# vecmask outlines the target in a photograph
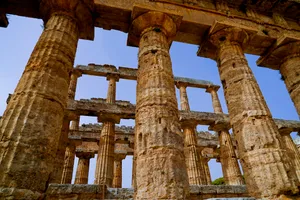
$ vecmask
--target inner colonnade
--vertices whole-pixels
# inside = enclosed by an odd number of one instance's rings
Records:
[[[41,18],[45,21],[45,28],[32,53],[21,78],[1,119],[0,164],[0,199],[114,199],[198,199],[240,197],[253,197],[257,199],[299,199],[300,173],[300,154],[289,133],[300,130],[300,122],[273,118],[244,54],[249,53],[261,56],[257,63],[261,66],[279,70],[283,77],[289,93],[300,116],[299,20],[298,15],[299,1],[274,1],[271,7],[267,1],[191,1],[169,0],[135,1],[51,0],[31,1],[24,4],[8,0],[4,4],[0,4],[1,20],[6,20],[2,13]],[[78,39],[94,39],[94,27],[119,30],[128,33],[128,45],[139,48],[137,69],[109,66],[93,65],[73,67]],[[217,92],[219,86],[205,81],[174,77],[169,49],[173,40],[200,45],[197,55],[216,60],[229,114],[223,114]],[[78,77],[82,74],[105,76],[109,84],[106,99],[74,100]],[[204,88],[211,96],[215,113],[191,112],[186,87]],[[129,102],[116,100],[116,86],[119,79],[137,80],[136,106]],[[121,160],[127,155],[133,155],[133,190],[114,190],[109,187],[120,187],[122,175]],[[210,186],[209,170],[206,163],[212,158],[217,158],[221,163],[226,186]],[[78,124],[81,115],[98,117],[98,122],[102,123],[101,132],[85,131]],[[218,134],[218,139],[207,139],[201,134],[196,134],[195,126],[206,125]],[[96,154],[97,158],[94,185],[86,185],[90,159]],[[123,119],[135,119],[135,128],[127,132],[116,126]],[[75,154],[79,159],[74,185],[71,183]],[[180,107],[179,111],[175,92],[175,86],[180,90]],[[243,169],[245,182],[238,164],[238,158]],[[234,134],[229,134],[231,127]]]

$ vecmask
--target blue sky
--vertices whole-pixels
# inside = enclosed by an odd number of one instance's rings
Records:
[[[22,74],[31,53],[42,31],[42,21],[34,19],[13,16],[9,16],[10,25],[6,28],[0,28],[0,64],[1,68],[0,79],[0,116],[4,112],[6,105],[6,101],[8,94],[13,92]],[[107,31],[97,28],[95,31],[95,41],[90,41],[80,40],[78,46],[75,62],[75,65],[80,64],[85,65],[89,63],[104,64],[111,64],[117,66],[137,68],[137,55],[138,49],[126,46],[127,34],[116,31]],[[250,66],[253,71],[274,118],[279,118],[293,120],[299,119],[293,104],[278,71],[257,67],[255,62],[259,57],[251,55],[246,55]],[[170,50],[173,66],[174,75],[184,77],[208,80],[216,84],[221,85],[216,63],[209,59],[197,57],[196,53],[199,46],[174,42]],[[78,82],[78,86],[76,95],[76,99],[97,97],[106,98],[108,83],[104,77],[96,77],[83,75]],[[210,95],[203,90],[187,88],[191,110],[200,111],[213,112]],[[121,80],[117,84],[117,100],[127,100],[135,104],[135,89],[136,85],[135,81]],[[132,157],[130,156],[123,161],[123,187],[131,187],[131,171]],[[213,160],[209,163],[213,180],[222,176],[220,164]],[[95,158],[91,160],[89,183],[93,183],[93,176],[95,169]],[[98,119],[91,117],[81,117],[81,123],[96,123]],[[227,113],[227,111],[222,88],[218,93],[225,113]],[[134,120],[122,120],[120,125],[134,125]],[[199,126],[198,130],[207,130],[206,126]],[[291,135],[295,137],[295,132]]]

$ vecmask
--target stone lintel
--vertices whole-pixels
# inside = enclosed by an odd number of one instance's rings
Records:
[[[7,17],[6,14],[2,13],[0,13],[0,27],[6,28],[8,26],[9,22]]]
[[[87,66],[85,65],[77,65],[75,69],[78,70],[83,74],[90,75],[107,77],[110,74],[118,75],[120,79],[135,80],[137,80],[137,69],[135,68],[119,67],[118,68],[112,65],[104,65],[88,64]],[[215,88],[217,91],[220,87],[221,86],[215,84],[210,81],[197,79],[188,78],[180,77],[174,77],[175,83],[185,83],[188,87],[201,88],[206,89],[212,87],[210,88]]]
[[[104,118],[111,118],[111,116],[115,116],[120,119],[135,119],[135,105],[129,103],[125,101],[118,101],[120,102],[115,104],[111,104],[104,102],[100,101],[80,100],[81,101],[73,100],[69,102],[67,110],[67,115],[70,116],[75,115],[71,113],[76,113],[77,115],[96,116],[100,116]],[[228,130],[231,128],[229,120],[229,116],[227,114],[203,112],[189,111],[180,111],[180,122],[182,126],[206,125],[211,126],[216,128],[220,128]],[[300,132],[300,122],[291,120],[274,119],[275,122],[280,129],[291,128],[295,132]]]
[[[131,18],[132,22],[128,32],[128,36],[127,45],[129,46],[138,47],[139,45],[140,34],[147,28],[155,26],[163,28],[168,36],[169,37],[173,38],[175,37],[180,25],[182,20],[182,16],[178,11],[174,10],[168,10],[164,9],[156,8],[148,4],[141,4],[135,3],[134,2],[133,7],[131,14]],[[171,18],[176,27],[172,27],[173,25],[167,22],[166,18],[158,13],[163,13]],[[149,13],[152,12],[154,13],[148,15],[147,13]]]
[[[215,21],[215,22],[211,27],[208,33],[208,36],[206,40],[203,40],[203,42],[200,46],[198,50],[197,55],[215,60],[217,59],[217,48],[215,43],[214,45],[210,39],[210,36],[214,35],[214,34],[227,29],[239,29],[245,32],[247,38],[243,37],[238,36],[240,35],[234,34],[235,39],[239,40],[244,49],[249,44],[254,37],[254,36],[258,31],[258,29],[253,28],[245,26],[246,25],[241,25],[227,21]],[[230,30],[229,30],[225,32],[230,32]],[[218,38],[218,40],[220,39],[222,38]]]
[[[288,35],[282,35],[281,37],[276,40],[273,44],[257,61],[257,65],[261,67],[266,67],[271,69],[278,70],[281,64],[284,59],[285,58],[295,53],[299,53],[300,55],[300,37],[296,37]]]

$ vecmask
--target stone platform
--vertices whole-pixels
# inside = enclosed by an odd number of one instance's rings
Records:
[[[104,186],[95,185],[91,185],[59,184],[50,184],[50,185],[46,193],[46,200],[91,200],[114,199],[126,199],[128,200],[133,199],[134,190],[130,188],[107,188]],[[246,186],[232,186],[226,185],[222,186],[208,185],[191,185],[190,190],[191,200],[213,199],[218,200],[228,199],[235,200],[253,200],[253,198],[249,198],[247,191]]]

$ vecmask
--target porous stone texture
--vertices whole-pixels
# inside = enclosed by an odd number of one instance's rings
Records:
[[[45,200],[96,200],[105,199],[106,191],[107,190],[105,186],[99,185],[89,185],[83,184],[79,185],[69,184],[50,184],[46,192],[46,196]]]
[[[134,195],[134,191],[133,189],[123,188],[108,188],[106,196],[106,199],[120,199],[133,200]]]
[[[299,192],[297,187],[298,181],[293,168],[290,164],[290,162],[281,143],[282,139],[276,126],[253,74],[248,64],[243,52],[242,46],[248,37],[248,33],[240,28],[227,27],[219,28],[217,22],[212,28],[210,34],[210,41],[218,48],[217,55],[217,60],[221,81],[223,86],[231,123],[233,128],[238,145],[239,156],[244,170],[246,182],[250,195],[259,198],[275,198],[281,194]]]
[[[223,176],[225,181],[225,184],[230,185],[241,185],[245,184],[239,167],[232,140],[228,130],[222,130],[222,129],[218,131],[220,146],[220,160],[222,167]],[[217,113],[223,113],[223,111],[221,105],[216,89],[212,88],[208,88],[206,92],[210,92],[212,99],[214,112]]]
[[[298,180],[300,180],[300,153],[296,145],[293,141],[291,137],[290,132],[286,132],[286,133],[282,135],[282,139],[287,151],[288,157],[290,158],[291,162],[295,169]]]
[[[135,199],[164,199],[184,199],[189,196],[188,179],[185,162],[183,136],[180,130],[178,108],[175,92],[173,72],[169,51],[171,39],[176,33],[176,25],[170,16],[159,12],[154,12],[150,11],[134,19],[131,29],[133,34],[140,38],[139,45],[139,66],[137,74],[136,123],[136,134],[135,138],[136,144],[135,150],[136,162],[136,184]]]
[[[113,185],[112,183],[114,189],[115,188],[122,188],[122,160],[125,159],[126,155],[121,154],[115,155],[114,164],[114,172]]]
[[[32,193],[42,193],[46,190],[54,164],[60,137],[62,124],[68,96],[69,75],[72,70],[79,34],[77,21],[70,10],[64,7],[57,6],[52,9],[44,30],[35,47],[26,66],[23,74],[7,107],[2,120],[0,138],[0,187],[3,192],[0,193],[0,199],[6,195],[6,191],[10,192],[11,198],[17,199]],[[63,5],[68,7],[68,0]],[[65,12],[58,12],[63,9]]]
[[[249,195],[247,191],[246,186],[240,186],[242,185],[237,186],[225,185],[191,185],[190,188],[190,195],[191,195],[190,199],[193,200],[199,200],[213,198],[226,198],[241,197],[246,198],[244,197],[249,197]]]
[[[114,158],[115,135],[115,122],[112,118],[110,121],[104,121],[99,143],[99,148],[96,166],[95,179],[94,183],[97,184],[107,185],[108,187],[112,187],[113,178]],[[118,80],[118,76],[112,75],[110,75],[106,78],[109,80],[109,84],[108,89],[106,102],[111,104],[115,103],[116,95],[116,83]]]
[[[93,153],[85,152],[76,152],[76,156],[78,157],[78,163],[75,180],[74,184],[86,184],[88,183],[89,167],[90,163],[90,159],[94,157],[94,155]]]
[[[206,185],[207,183],[204,167],[203,162],[203,158],[201,158],[201,154],[198,153],[197,148],[197,142],[195,130],[196,129],[195,125],[191,124],[192,125],[188,124],[184,126],[183,125],[184,143],[184,149],[185,159],[189,180],[189,184],[192,185]],[[189,105],[188,98],[186,90],[186,85],[182,83],[177,83],[177,87],[179,88],[180,92],[180,100],[181,110],[183,110],[190,111],[190,107]]]
[[[74,100],[75,98],[77,85],[78,79],[78,77],[82,76],[82,74],[79,70],[73,69],[71,76],[69,88],[68,93],[68,98]]]
[[[64,166],[61,180],[61,184],[71,184],[73,172],[75,156],[75,152],[76,148],[75,144],[73,142],[69,142],[68,146],[67,144],[64,160]]]

